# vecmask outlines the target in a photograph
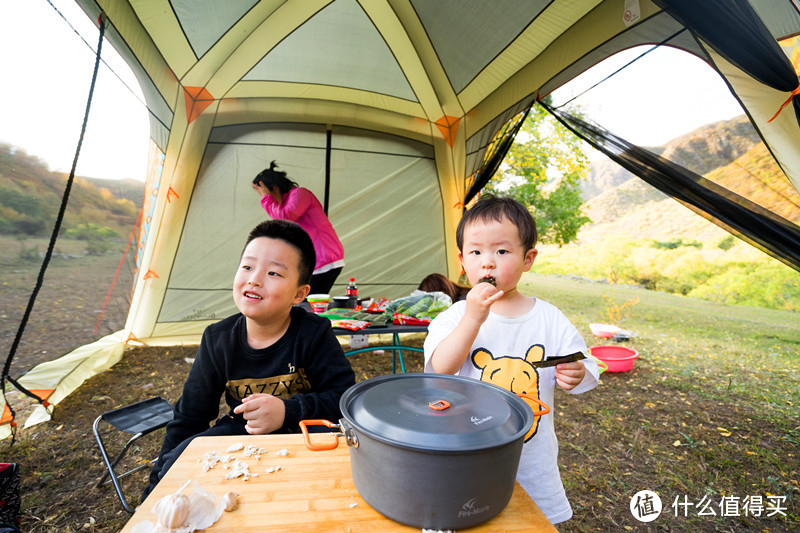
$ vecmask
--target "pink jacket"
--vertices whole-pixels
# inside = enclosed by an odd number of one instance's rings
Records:
[[[313,193],[307,189],[299,187],[293,187],[283,197],[281,204],[276,203],[270,195],[265,195],[260,203],[272,219],[284,219],[296,222],[310,235],[314,246],[316,257],[315,270],[323,266],[336,261],[343,260],[344,254],[343,247],[320,203]]]

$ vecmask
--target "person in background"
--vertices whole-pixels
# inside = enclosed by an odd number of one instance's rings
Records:
[[[327,419],[335,422],[340,419],[339,401],[343,393],[356,382],[354,372],[332,330],[330,320],[307,312],[296,305],[307,297],[314,258],[314,249],[310,237],[297,223],[283,220],[268,220],[255,227],[248,236],[233,283],[233,298],[239,312],[207,327],[180,397],[174,407],[174,419],[168,423],[161,451],[149,477],[149,483],[141,497],[142,502],[196,436],[255,435],[274,433],[299,433],[299,421],[306,419]],[[230,409],[217,420],[222,396]]]
[[[500,386],[514,393],[525,393],[553,407],[555,386],[571,394],[581,393],[597,387],[600,372],[594,359],[573,360],[548,367],[536,367],[537,362],[578,352],[587,353],[586,344],[578,331],[562,312],[548,302],[521,293],[517,286],[524,272],[529,271],[537,255],[537,232],[535,222],[527,208],[515,200],[484,195],[464,214],[457,228],[456,237],[459,259],[473,288],[469,292],[465,301],[456,302],[432,321],[424,345],[425,371],[469,377]],[[553,414],[534,415],[534,424],[525,439],[516,479],[554,525],[572,518],[572,511],[561,480],[557,461],[558,449]]]
[[[344,265],[344,249],[320,202],[311,191],[288,179],[286,172],[276,170],[276,162],[272,161],[269,168],[262,171],[254,178],[252,186],[261,196],[261,204],[271,218],[289,220],[297,223],[310,235],[316,255],[316,261],[310,283],[310,294],[329,294],[331,289]]]
[[[437,273],[433,273],[424,278],[418,287],[419,290],[430,292],[438,291],[448,295],[453,303],[457,301],[466,299],[467,294],[471,288],[453,282],[442,274]]]

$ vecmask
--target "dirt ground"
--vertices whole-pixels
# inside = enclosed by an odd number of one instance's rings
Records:
[[[558,528],[563,531],[800,531],[798,469],[800,430],[797,420],[778,416],[735,395],[723,402],[663,381],[660,370],[646,357],[640,357],[631,372],[603,375],[598,389],[582,395],[557,394],[553,413],[559,438],[562,478],[574,511],[574,518]],[[53,421],[19,431],[15,443],[1,441],[2,461],[22,464],[22,530],[32,532],[118,531],[128,519],[111,486],[95,487],[104,470],[91,428],[98,414],[157,394],[176,402],[196,347],[131,348],[117,366],[91,379],[55,408]],[[38,351],[65,351],[88,340],[94,323],[97,293],[104,299],[108,285],[97,289],[97,270],[78,261],[53,271],[44,303],[38,307],[23,349],[25,365],[31,362]],[[36,279],[29,269],[6,268],[2,275],[2,330],[1,347],[7,351],[28,296],[22,285]],[[663,513],[654,523],[642,523],[633,518],[629,507],[634,493],[647,489],[658,492],[663,500]],[[362,353],[350,359],[358,380],[392,372],[389,354]],[[765,506],[761,514],[724,513],[723,498],[742,498],[761,495]],[[133,465],[156,455],[164,430],[137,443],[128,456]],[[146,472],[124,479],[125,491],[133,501],[145,483]],[[421,371],[421,355],[406,353],[407,371]],[[770,496],[785,496],[776,510],[767,506]],[[68,326],[80,315],[88,325],[77,329]],[[11,393],[8,400],[16,407],[24,405],[24,400]],[[694,507],[674,507],[673,503],[688,499]],[[101,271],[113,275],[114,263]],[[712,503],[702,515],[701,502]],[[421,336],[407,341],[421,346]]]
[[[744,405],[724,406],[697,398],[677,397],[670,391],[649,385],[650,369],[640,368],[625,374],[604,374],[602,387],[583,398],[559,393],[555,413],[560,441],[562,477],[576,517],[558,528],[563,531],[653,530],[636,522],[627,508],[633,494],[645,488],[672,497],[681,493],[698,499],[715,484],[735,487],[732,493],[742,495],[786,477],[787,464],[765,464],[759,460],[759,449],[771,449],[777,456],[794,457],[793,478],[796,482],[798,444],[775,434],[775,426]],[[2,444],[4,460],[23,464],[23,524],[25,532],[118,531],[130,516],[123,510],[111,486],[95,487],[104,469],[90,429],[97,414],[157,394],[175,402],[190,365],[185,360],[194,356],[194,347],[134,349],[128,352],[122,362],[88,382],[56,409],[54,421],[21,432],[15,445]],[[690,522],[662,514],[658,531],[797,531],[797,499],[789,503],[795,519],[753,518],[711,518]],[[351,361],[359,380],[392,372],[390,356],[366,353],[353,356]],[[132,449],[130,466],[157,454],[163,430]],[[145,483],[145,472],[124,479],[125,491],[133,501]],[[674,426],[680,426],[688,437],[695,435],[698,445],[673,446]],[[406,353],[407,371],[421,371],[421,356]],[[718,428],[730,428],[736,435],[727,438]],[[748,474],[740,479],[729,479],[743,470]],[[718,457],[718,448],[725,448],[724,461]],[[695,472],[687,481],[681,470]],[[692,484],[702,479],[702,491]],[[699,444],[701,435],[710,442]],[[670,501],[663,502],[668,513]],[[775,494],[786,493],[777,487]]]

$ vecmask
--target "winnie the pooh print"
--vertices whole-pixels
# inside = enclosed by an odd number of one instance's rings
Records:
[[[482,371],[480,380],[499,386],[516,394],[524,393],[539,400],[539,372],[532,363],[544,360],[544,346],[536,344],[528,349],[524,359],[518,357],[502,356],[496,358],[486,348],[477,348],[472,354],[471,358],[474,365]],[[537,432],[540,416],[534,416],[533,425],[525,437],[525,442],[529,441]],[[535,412],[539,408],[534,408]]]

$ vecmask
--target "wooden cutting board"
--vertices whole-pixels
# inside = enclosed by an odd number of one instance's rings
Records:
[[[128,522],[121,532],[129,533],[135,524],[147,520],[155,523],[156,518],[152,511],[153,506],[164,496],[174,492],[190,479],[197,481],[200,486],[220,496],[232,490],[240,494],[238,510],[226,513],[207,531],[220,532],[349,532],[368,531],[372,533],[421,531],[384,517],[369,506],[358,494],[351,476],[349,451],[344,439],[340,437],[338,448],[330,451],[312,452],[306,448],[301,435],[266,435],[262,436],[200,437],[194,440]],[[510,503],[499,515],[481,525],[462,531],[471,532],[510,532],[557,531],[517,482]],[[205,473],[202,465],[203,455],[212,451],[243,460],[255,476],[246,481],[241,478],[225,479],[225,474],[231,471],[221,463]],[[225,452],[234,443],[255,446],[265,451],[259,459],[244,456],[242,452]],[[312,442],[321,444],[335,438],[328,434],[312,434]],[[280,465],[280,470],[267,474],[267,468]],[[282,449],[288,450],[288,456],[275,455]],[[191,485],[183,493],[191,493]]]

